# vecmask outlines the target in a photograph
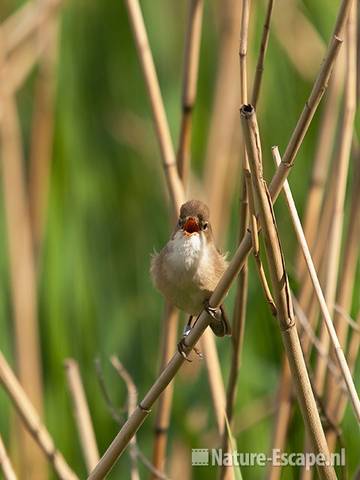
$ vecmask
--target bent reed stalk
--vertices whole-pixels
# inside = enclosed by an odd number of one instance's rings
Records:
[[[24,390],[15,376],[2,353],[0,351],[0,381],[27,429],[35,441],[46,456],[49,462],[53,467],[58,477],[62,480],[78,480],[78,478],[68,465],[60,452],[55,446],[53,441],[48,431],[41,421],[38,414],[26,394]]]

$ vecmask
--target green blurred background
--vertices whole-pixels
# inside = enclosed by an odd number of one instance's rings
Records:
[[[58,447],[81,478],[86,477],[65,380],[63,360],[72,356],[79,362],[101,453],[105,450],[118,430],[107,409],[98,385],[94,368],[94,357],[101,357],[107,383],[115,405],[124,406],[126,392],[107,359],[115,352],[131,374],[141,397],[157,376],[162,322],[163,301],[152,285],[148,272],[151,252],[164,244],[171,228],[158,146],[152,124],[150,108],[124,5],[121,0],[68,0],[63,7],[60,44],[54,149],[47,221],[39,278],[39,311],[45,390],[46,423]],[[262,135],[267,178],[273,170],[270,147],[276,143],[283,152],[312,85],[312,80],[301,75],[281,45],[277,36],[271,33],[258,114]],[[249,304],[236,412],[240,413],[254,401],[276,392],[283,348],[277,327],[263,299],[252,261],[250,263]],[[170,433],[169,472],[176,472],[181,459],[184,479],[190,473],[191,448],[217,447],[216,429],[204,364],[186,365],[176,379]],[[174,141],[179,133],[183,46],[187,15],[187,2],[145,0],[141,2]],[[220,2],[212,0],[205,5],[197,104],[194,115],[193,144],[193,169],[200,179],[202,174],[218,59]],[[13,358],[12,335],[12,314],[4,215],[3,207],[0,212],[1,243],[0,346],[9,359]],[[305,201],[319,118],[317,114],[298,156],[290,181],[301,213]],[[324,43],[329,38],[338,2],[320,1],[299,1],[296,7],[313,23]],[[239,451],[268,451],[273,417],[269,417],[236,436]],[[295,242],[284,202],[280,199],[276,210],[290,276],[294,278]],[[349,472],[354,473],[359,457],[358,430],[349,407],[343,426]],[[34,86],[35,70],[18,95],[25,147],[28,148]],[[249,55],[253,65],[258,50],[266,2],[254,2],[252,16],[252,39],[249,45]],[[232,255],[236,247],[239,193],[237,188],[232,203],[231,223],[226,239],[226,247]],[[138,433],[139,447],[151,458],[154,418],[152,414]],[[297,408],[291,427],[289,450],[301,451],[303,443],[302,422]],[[7,440],[9,433],[9,401],[0,389],[0,429]],[[217,340],[222,367],[226,379],[229,365],[230,340]],[[108,478],[129,478],[129,456],[125,453]],[[1,20],[14,11],[22,2],[1,0]],[[192,472],[193,478],[216,478],[216,469],[198,468]],[[243,478],[262,478],[264,470],[243,468]],[[284,469],[283,479],[298,478],[296,470]],[[285,0],[276,2],[274,15],[280,16]],[[226,302],[228,311],[232,311],[234,287]],[[140,465],[141,477],[150,475]],[[250,85],[254,72],[249,70]]]

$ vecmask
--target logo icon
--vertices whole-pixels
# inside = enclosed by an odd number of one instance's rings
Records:
[[[209,465],[209,450],[207,449],[192,449],[192,466],[202,466]]]

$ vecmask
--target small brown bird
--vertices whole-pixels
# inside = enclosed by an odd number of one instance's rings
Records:
[[[171,304],[191,315],[184,333],[185,337],[190,331],[192,318],[199,315],[204,307],[212,318],[210,325],[216,336],[231,335],[231,330],[222,307],[215,309],[209,307],[208,301],[218,282],[227,267],[227,262],[224,255],[219,252],[215,245],[211,226],[209,220],[209,208],[202,202],[198,200],[191,200],[182,205],[177,225],[170,239],[163,249],[152,257],[150,272],[155,286]]]

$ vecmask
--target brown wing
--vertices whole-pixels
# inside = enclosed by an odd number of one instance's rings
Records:
[[[210,325],[210,327],[215,335],[221,337],[225,336],[226,335],[231,335],[231,328],[229,323],[223,306],[220,306],[219,312],[220,313],[216,314],[216,318],[211,320]]]

